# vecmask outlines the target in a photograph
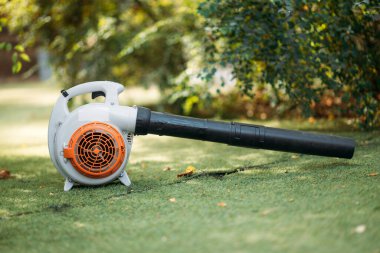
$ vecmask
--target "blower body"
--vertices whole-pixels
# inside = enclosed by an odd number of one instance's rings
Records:
[[[121,84],[105,81],[98,81],[81,84],[62,92],[53,109],[49,123],[48,136],[49,151],[51,159],[56,168],[65,178],[64,190],[68,191],[73,187],[74,183],[86,185],[98,185],[107,183],[118,179],[128,187],[131,183],[129,177],[124,169],[128,161],[131,152],[134,135],[154,134],[216,142],[237,146],[300,153],[314,155],[344,158],[351,159],[355,148],[355,141],[348,138],[289,130],[232,122],[222,122],[174,115],[150,111],[146,108],[134,106],[119,106],[118,95],[125,89]],[[69,100],[74,97],[92,92],[93,98],[100,95],[105,96],[105,103],[92,103],[81,106],[70,112],[67,105]]]

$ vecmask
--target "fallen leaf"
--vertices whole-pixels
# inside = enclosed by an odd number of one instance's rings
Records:
[[[3,169],[1,170],[0,171],[0,179],[7,179],[11,177],[11,173],[7,170]]]
[[[221,207],[225,207],[228,205],[224,202],[220,202],[216,204],[218,205],[217,206]]]
[[[358,225],[355,229],[354,231],[359,234],[364,233],[366,229],[366,226],[362,224],[363,225]]]
[[[309,117],[308,120],[309,123],[314,124],[316,121],[314,117]]]
[[[369,176],[377,176],[379,174],[377,172],[373,172],[369,174],[367,175]]]
[[[176,198],[170,198],[169,201],[173,203],[177,202],[176,201]]]
[[[76,222],[74,223],[75,227],[80,228],[86,227],[84,226],[86,225],[80,222]]]
[[[261,212],[262,217],[263,216],[266,216],[270,214],[271,213],[277,209],[275,208],[268,208],[270,209],[266,209]]]
[[[185,171],[185,173],[192,173],[196,171],[196,168],[190,165],[190,166],[187,167]]]
[[[163,171],[171,171],[171,167],[168,166],[164,168]]]
[[[177,175],[178,179],[180,177],[189,176],[193,174],[196,170],[196,168],[190,165],[190,166],[187,167],[185,171],[185,172],[178,174]]]

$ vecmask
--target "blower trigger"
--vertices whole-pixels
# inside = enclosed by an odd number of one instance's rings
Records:
[[[106,96],[104,92],[102,91],[94,91],[96,92],[92,92],[92,99],[94,99],[100,96],[104,96],[105,97]]]
[[[67,91],[63,89],[62,91],[61,89],[61,94],[65,97],[67,97],[69,95]]]

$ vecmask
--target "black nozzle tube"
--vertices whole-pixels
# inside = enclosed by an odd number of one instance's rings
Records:
[[[152,111],[146,108],[138,107],[137,119],[136,123],[135,134],[139,135],[152,134],[171,136],[184,138],[201,140],[228,144],[234,146],[265,149],[314,155],[352,159],[355,147],[355,140],[348,138],[328,135],[316,134],[301,131],[287,130],[255,125],[232,122],[224,122],[180,116]]]

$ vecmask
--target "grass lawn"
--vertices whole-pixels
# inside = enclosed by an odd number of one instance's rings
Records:
[[[50,161],[47,148],[47,127],[50,111],[59,93],[59,88],[45,84],[12,85],[0,85],[0,169],[10,170],[12,177],[6,180],[0,180],[0,252],[201,252],[374,252],[380,253],[380,132],[355,132],[336,126],[331,122],[317,122],[312,125],[306,122],[268,122],[264,124],[280,127],[327,132],[355,138],[358,144],[354,158],[349,160],[231,147],[224,145],[168,137],[148,136],[139,136],[135,138],[134,148],[127,169],[133,184],[129,189],[117,182],[101,187],[76,187],[69,192],[63,192],[63,180]],[[176,175],[191,164],[198,169],[193,177],[177,179]],[[238,172],[232,173],[235,168],[245,168]]]

